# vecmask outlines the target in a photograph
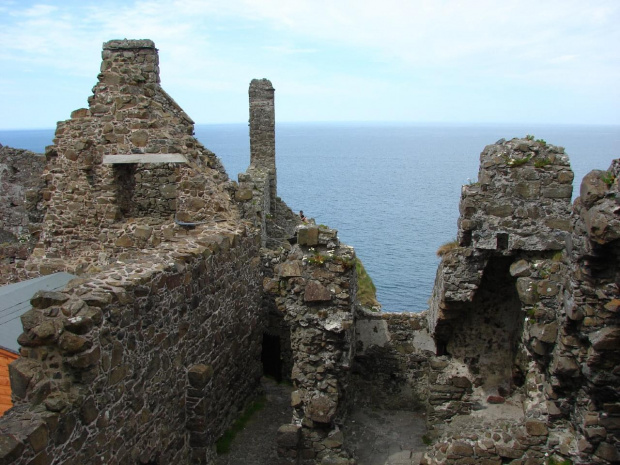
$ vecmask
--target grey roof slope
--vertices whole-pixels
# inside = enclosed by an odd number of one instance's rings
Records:
[[[68,282],[77,276],[64,272],[60,272],[54,274],[40,277],[21,282],[0,287],[0,346],[18,354],[19,346],[17,339],[23,330],[20,318],[20,316],[31,309],[30,301],[31,297],[39,290],[57,290],[63,288]]]

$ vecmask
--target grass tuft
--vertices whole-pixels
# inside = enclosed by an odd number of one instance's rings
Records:
[[[355,263],[357,274],[357,282],[358,286],[357,295],[358,302],[365,307],[372,307],[380,305],[376,298],[376,288],[371,278],[366,271],[361,261],[357,257]]]
[[[454,240],[443,244],[437,249],[436,253],[438,257],[443,257],[446,253],[459,247],[459,245],[458,240]]]

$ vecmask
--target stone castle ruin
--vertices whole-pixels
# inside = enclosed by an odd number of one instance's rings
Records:
[[[1,210],[3,227],[13,235],[30,233],[36,245],[30,254],[1,264],[14,281],[65,270],[79,276],[59,292],[38,291],[22,318],[21,357],[10,366],[14,406],[0,420],[0,464],[212,464],[215,459],[215,443],[259,392],[264,373],[292,382],[291,419],[277,430],[278,464],[355,464],[355,452],[348,449],[343,426],[352,405],[424,413],[429,445],[418,461],[425,464],[607,464],[620,462],[620,378],[619,159],[606,171],[592,171],[581,183],[580,197],[571,205],[573,175],[565,150],[530,138],[497,141],[481,152],[478,182],[463,187],[456,244],[442,256],[428,312],[383,315],[358,304],[355,249],[340,243],[335,229],[302,223],[277,195],[274,90],[269,80],[252,80],[249,91],[251,152],[249,169],[231,182],[217,157],[193,137],[193,122],[160,86],[157,49],[149,39],[105,42],[101,70],[87,109],[74,110],[70,120],[58,123],[53,146],[48,147],[40,184],[16,189],[16,199],[28,189],[28,203],[12,202],[22,210]],[[6,177],[9,156],[0,160],[0,181],[17,187],[19,179]]]

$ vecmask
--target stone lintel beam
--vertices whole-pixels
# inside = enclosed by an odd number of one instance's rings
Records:
[[[105,164],[120,164],[143,163],[188,163],[187,159],[181,154],[161,154],[124,154],[104,155],[102,163]]]

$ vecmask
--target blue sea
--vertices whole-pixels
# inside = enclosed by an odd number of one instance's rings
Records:
[[[528,133],[565,148],[570,157],[575,176],[575,197],[584,175],[592,169],[608,169],[611,159],[620,157],[620,126],[536,125],[465,125],[402,123],[278,123],[276,130],[278,193],[296,213],[300,210],[317,222],[338,229],[341,241],[353,246],[376,284],[379,300],[387,312],[418,312],[426,309],[439,260],[434,253],[440,245],[455,238],[461,186],[477,179],[479,154],[485,146],[503,138],[523,137]],[[232,180],[249,165],[248,124],[196,125],[196,137],[219,156]],[[51,142],[53,134],[51,130],[0,131],[0,144],[42,152]]]

